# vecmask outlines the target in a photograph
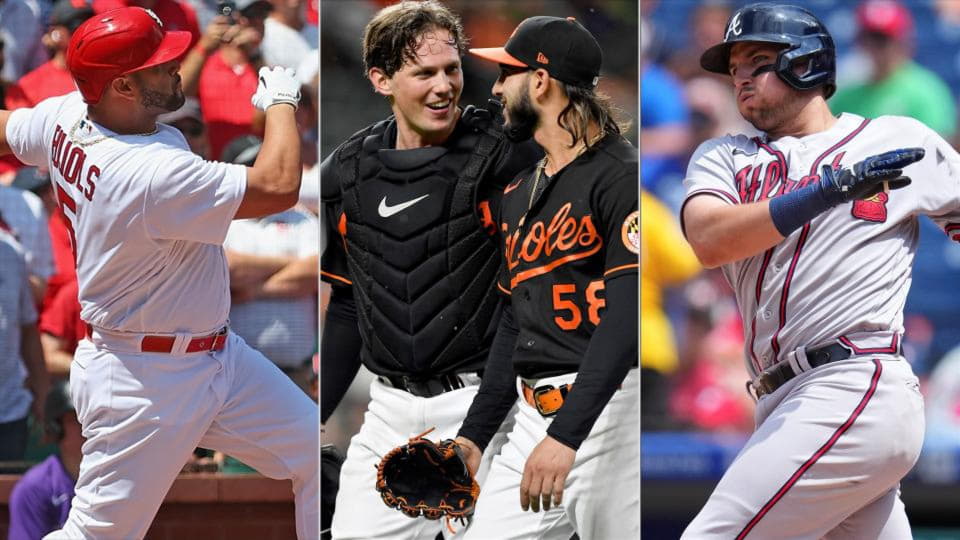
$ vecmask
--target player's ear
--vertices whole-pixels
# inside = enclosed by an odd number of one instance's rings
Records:
[[[551,78],[549,74],[545,69],[540,68],[531,72],[528,80],[529,82],[531,97],[535,99],[542,98],[550,91],[551,83]]]
[[[385,96],[392,96],[392,87],[390,78],[381,68],[373,67],[368,72],[368,78],[373,86],[375,92]]]
[[[136,99],[137,93],[136,86],[131,77],[127,76],[122,76],[111,81],[110,86],[114,91],[114,92],[123,97],[129,99]]]

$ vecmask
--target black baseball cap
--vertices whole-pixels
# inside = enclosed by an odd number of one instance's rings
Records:
[[[231,163],[252,166],[256,159],[262,146],[263,140],[255,135],[243,135],[235,138],[226,146],[221,155],[221,161]]]
[[[599,74],[602,63],[602,52],[598,43],[591,33],[572,17],[535,16],[523,20],[510,37],[504,47],[490,48],[469,48],[470,53],[481,58],[502,64],[519,67],[541,68],[546,70],[552,77],[572,85],[587,88],[594,88],[599,80]]]
[[[49,174],[45,172],[41,172],[37,167],[23,167],[17,171],[11,184],[13,187],[39,195],[47,188],[51,187]]]
[[[71,32],[75,31],[79,25],[94,15],[94,11],[85,0],[60,0],[55,3],[51,12],[49,21],[51,26],[64,26]]]

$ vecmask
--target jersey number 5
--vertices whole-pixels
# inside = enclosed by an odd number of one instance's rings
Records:
[[[552,288],[553,307],[557,314],[554,318],[555,323],[563,330],[567,331],[576,329],[582,322],[582,315],[580,307],[571,297],[565,298],[561,295],[576,296],[576,284],[554,284]],[[605,299],[597,295],[605,288],[602,280],[597,280],[589,283],[586,288],[585,295],[587,306],[587,315],[589,322],[596,326],[600,320],[599,310],[605,307]]]
[[[58,183],[54,183],[56,186],[56,191],[58,206],[64,217],[64,222],[69,234],[75,266],[77,263],[77,244],[74,226],[74,222],[76,215],[76,202]]]

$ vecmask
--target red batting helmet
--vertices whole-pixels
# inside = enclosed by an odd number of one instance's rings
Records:
[[[186,52],[191,40],[191,33],[182,31],[164,31],[161,22],[153,12],[139,7],[126,7],[104,12],[88,19],[73,32],[67,53],[67,65],[86,103],[95,104],[99,102],[106,87],[115,78],[177,59]]]

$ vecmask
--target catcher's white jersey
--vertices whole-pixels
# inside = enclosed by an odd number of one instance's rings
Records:
[[[691,160],[685,182],[688,199],[706,192],[734,205],[764,200],[819,180],[821,166],[849,167],[867,157],[900,148],[924,147],[926,158],[904,169],[913,182],[909,187],[831,208],[788,236],[784,241],[761,254],[722,266],[723,273],[734,289],[744,322],[746,363],[752,376],[801,346],[815,347],[837,339],[858,353],[896,354],[903,329],[902,311],[911,281],[911,270],[919,233],[917,215],[927,214],[948,233],[960,241],[960,156],[937,134],[918,121],[906,117],[884,116],[872,120],[844,113],[830,130],[799,138],[785,137],[772,142],[762,137],[728,136],[703,142]]]
[[[247,170],[241,165],[207,162],[191,152],[180,131],[160,123],[153,134],[121,136],[91,122],[86,115],[87,107],[77,92],[65,96],[46,100],[35,108],[14,110],[7,123],[7,139],[15,155],[26,164],[49,167],[54,191],[71,227],[76,257],[82,319],[99,328],[121,332],[144,333],[209,333],[224,326],[230,309],[228,269],[221,245],[244,194]]]

